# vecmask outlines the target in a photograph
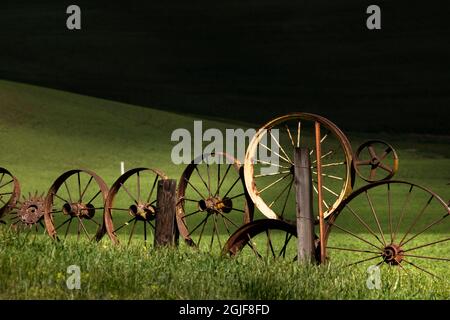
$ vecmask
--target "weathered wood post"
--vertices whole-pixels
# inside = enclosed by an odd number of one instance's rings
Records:
[[[299,263],[309,262],[313,262],[315,258],[314,231],[314,225],[312,179],[310,154],[310,150],[307,148],[296,148],[294,152],[294,162],[296,197],[296,215],[297,219],[298,249],[298,259]]]
[[[158,181],[157,196],[157,205],[158,211],[155,218],[155,232],[154,243],[155,247],[162,246],[173,246],[178,244],[178,230],[176,220],[176,180],[170,179],[165,179]]]

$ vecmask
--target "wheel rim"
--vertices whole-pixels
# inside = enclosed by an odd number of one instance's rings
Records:
[[[177,210],[177,221],[180,234],[188,245],[199,248],[202,242],[208,244],[207,249],[211,251],[218,246],[218,250],[221,250],[226,238],[223,234],[229,236],[244,223],[251,221],[253,217],[253,206],[246,192],[242,177],[242,167],[236,159],[225,153],[203,154],[187,166],[182,175],[179,182],[177,196],[178,201]]]
[[[450,260],[450,251],[448,247],[448,232],[450,225],[450,210],[447,204],[436,194],[430,190],[412,183],[400,181],[382,181],[364,187],[356,191],[337,209],[335,214],[327,221],[327,252],[330,252],[330,258],[340,259],[348,266],[369,264],[396,266],[407,273],[409,269],[438,277],[447,271]]]
[[[286,219],[286,212],[290,212],[291,220],[295,214],[295,189],[293,185],[293,150],[297,147],[307,147],[311,150],[310,155],[315,159],[316,145],[314,139],[314,126],[318,123],[324,130],[325,134],[320,137],[320,142],[322,151],[321,160],[322,176],[325,180],[322,191],[324,195],[323,202],[325,218],[329,216],[343,200],[351,193],[353,181],[352,168],[352,152],[350,144],[346,137],[338,127],[327,119],[316,115],[304,113],[293,113],[275,119],[264,125],[256,134],[250,143],[245,158],[244,172],[246,188],[251,198],[260,211],[267,217],[273,219]],[[265,176],[258,171],[263,166],[269,165],[266,161],[258,159],[257,155],[263,150],[271,149],[262,141],[269,138],[273,146],[278,146],[279,152],[272,154],[279,159],[279,164],[274,166],[276,173]],[[315,197],[318,193],[317,182],[317,160],[312,160],[313,181]],[[278,129],[279,137],[275,138],[272,133],[273,129]],[[270,195],[267,195],[270,188],[274,188]]]
[[[246,224],[236,231],[228,240],[223,249],[223,254],[235,257],[247,257],[256,258],[264,260],[277,259],[287,259],[290,261],[297,261],[297,231],[295,225],[284,221],[272,219],[262,219]]]
[[[6,169],[0,167],[0,219],[1,219],[15,207],[18,200],[20,196],[20,185],[18,180]]]
[[[104,205],[108,192],[108,188],[102,178],[90,170],[76,169],[62,174],[53,184],[49,190],[45,199],[44,212],[44,219],[47,232],[51,238],[58,240],[61,238],[65,239],[70,235],[76,234],[77,242],[81,239],[100,241],[106,231],[103,222]]]
[[[379,140],[371,140],[362,144],[357,150],[355,154],[354,164],[355,170],[362,179],[368,182],[374,182],[392,179],[397,172],[399,165],[399,158],[394,148],[386,142]],[[376,178],[378,171],[382,171],[382,175],[378,174],[379,178]]]
[[[105,221],[106,229],[110,238],[114,244],[124,243],[128,246],[133,242],[137,242],[143,240],[144,246],[148,245],[154,237],[155,226],[154,221],[156,215],[157,183],[161,179],[167,179],[167,176],[162,172],[158,170],[149,168],[136,168],[128,171],[118,178],[109,191],[105,207]]]

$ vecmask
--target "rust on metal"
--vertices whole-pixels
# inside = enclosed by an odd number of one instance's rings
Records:
[[[394,148],[386,142],[381,140],[369,140],[359,146],[355,154],[353,163],[356,173],[364,180],[371,183],[374,182],[392,179],[397,172],[399,167],[399,158]],[[382,170],[385,174],[378,178],[376,178],[376,173]],[[368,175],[367,175],[362,171],[365,167],[371,170]],[[368,159],[362,159],[363,153],[365,153],[369,156]],[[377,153],[376,148],[382,148],[383,152],[381,153]]]

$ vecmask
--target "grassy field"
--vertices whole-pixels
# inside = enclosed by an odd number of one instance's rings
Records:
[[[370,290],[366,289],[367,267],[341,268],[346,262],[346,255],[330,256],[330,264],[325,267],[299,266],[288,261],[258,261],[249,253],[235,259],[221,258],[216,249],[212,254],[194,251],[181,244],[180,250],[147,250],[140,242],[127,247],[113,247],[106,236],[100,244],[78,243],[71,236],[67,242],[55,244],[45,236],[27,237],[9,232],[2,227],[0,237],[0,299],[55,298],[196,299],[447,299],[450,295],[448,280],[440,281],[419,272],[407,276],[396,268],[382,268],[382,290]],[[193,130],[193,121],[202,119],[146,108],[0,80],[0,135],[1,147],[0,166],[7,168],[20,180],[23,193],[38,191],[44,193],[62,172],[76,168],[88,168],[99,174],[109,187],[120,176],[120,161],[125,161],[126,169],[137,167],[153,167],[164,171],[167,176],[178,180],[185,167],[171,163],[170,154],[174,143],[170,142],[171,132],[178,127]],[[450,198],[448,184],[450,180],[450,137],[442,136],[369,134],[346,132],[354,149],[367,138],[380,138],[390,142],[397,149],[400,159],[400,170],[397,178],[428,186],[446,201]],[[80,265],[82,272],[82,290],[70,291],[65,287],[66,267],[73,264]],[[222,130],[249,125],[205,120],[203,128],[214,127]],[[374,197],[377,208],[383,216],[381,223],[386,224],[386,207],[381,192],[374,192]],[[431,241],[438,240],[448,233],[448,223],[427,235]],[[448,279],[448,267],[440,262],[431,266],[435,272]],[[359,235],[365,232],[351,220],[343,215],[339,218],[347,225],[354,225]],[[337,231],[331,238],[336,243],[347,243],[348,239]],[[444,243],[437,252],[441,256],[449,257],[448,243]],[[419,211],[422,199],[418,197],[412,209]],[[222,245],[226,239],[226,233],[221,229]],[[264,218],[259,212],[255,212],[255,219]],[[357,186],[363,186],[359,180]]]

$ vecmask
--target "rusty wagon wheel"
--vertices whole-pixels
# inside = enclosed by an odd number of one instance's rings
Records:
[[[253,205],[246,192],[242,177],[242,168],[238,160],[225,153],[212,153],[203,155],[193,160],[185,169],[180,179],[177,194],[177,223],[180,234],[188,245],[200,248],[202,239],[208,238],[205,248],[212,252],[214,245],[214,240],[217,239],[218,250],[222,249],[221,233],[228,237],[243,224],[253,220]]]
[[[254,221],[244,225],[235,232],[227,241],[223,249],[223,254],[235,257],[249,257],[253,258],[255,256],[260,259],[268,260],[273,259],[287,259],[291,261],[297,260],[297,230],[295,224],[280,220],[270,219],[263,219]]]
[[[20,196],[20,185],[18,180],[6,169],[0,167],[0,223],[2,222],[2,218],[7,214],[15,207],[18,200]]]
[[[27,197],[23,196],[21,200],[18,200],[16,205],[12,209],[5,217],[6,222],[10,227],[12,229],[18,232],[28,232],[45,233],[46,231],[45,226],[43,221],[44,219],[44,205],[45,199],[44,194],[39,195],[37,190],[33,196],[31,193]]]
[[[390,180],[397,173],[399,165],[399,158],[394,148],[386,142],[379,140],[370,140],[359,146],[355,154],[354,165],[356,173],[364,180],[370,183],[385,180]],[[381,171],[385,173],[377,178],[376,174]]]
[[[450,249],[448,245],[450,225],[450,210],[448,206],[438,195],[427,189],[412,183],[400,181],[381,181],[364,187],[356,191],[347,199],[340,206],[327,222],[327,251],[330,255],[330,259],[343,262],[348,266],[370,264],[394,266],[408,273],[411,269],[432,275],[439,274],[449,276]]]
[[[111,188],[106,201],[105,210],[105,221],[106,229],[110,238],[114,244],[126,243],[127,246],[141,238],[145,246],[149,241],[150,236],[154,237],[155,226],[154,222],[157,211],[157,182],[161,179],[167,179],[167,176],[159,170],[147,168],[136,168],[128,171],[118,178]]]
[[[102,178],[90,170],[78,169],[67,171],[59,177],[58,177],[50,188],[45,199],[44,210],[44,219],[46,228],[48,235],[54,239],[60,239],[59,235],[62,234],[65,240],[70,235],[76,234],[77,241],[82,237],[90,241],[94,240],[99,241],[106,232],[103,222],[104,205],[108,192],[108,188]]]
[[[267,217],[273,219],[295,219],[295,212],[294,161],[294,151],[299,148],[306,148],[310,150],[313,187],[315,194],[315,212],[319,212],[319,197],[322,198],[323,215],[326,219],[351,192],[354,179],[352,164],[352,151],[350,143],[342,132],[334,123],[320,116],[306,113],[291,113],[272,120],[260,128],[250,143],[245,157],[244,172],[246,188],[251,198],[259,210]],[[320,157],[317,157],[317,150],[321,150]],[[320,191],[319,182],[322,187]]]

